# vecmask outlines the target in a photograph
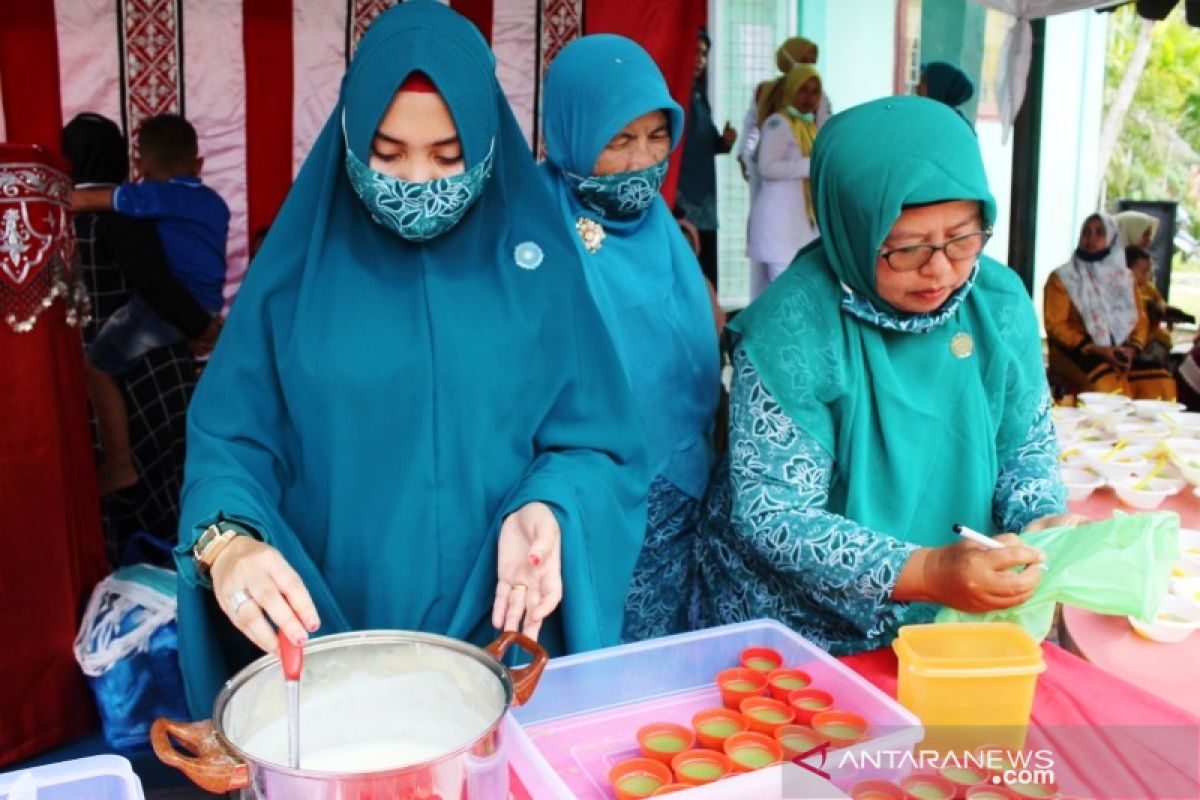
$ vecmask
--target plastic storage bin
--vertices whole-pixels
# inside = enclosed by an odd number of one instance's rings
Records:
[[[859,756],[874,750],[908,751],[924,735],[918,719],[840,662],[781,624],[764,620],[731,625],[551,660],[531,701],[513,711],[505,723],[513,728],[511,766],[531,796],[541,800],[590,800],[615,796],[606,777],[611,764],[640,754],[635,732],[650,722],[676,722],[688,726],[695,712],[721,706],[721,697],[714,680],[720,670],[738,665],[739,654],[747,647],[761,644],[781,652],[787,666],[805,670],[816,685],[834,695],[837,708],[862,714],[870,724],[867,741],[829,753],[824,770],[832,774],[833,785],[796,766],[774,766],[671,795],[682,800],[741,800],[780,797],[786,767],[790,797],[843,797],[842,790],[863,777]],[[866,776],[889,777],[873,767]]]
[[[920,719],[928,734],[921,748],[963,752],[990,744],[1018,750],[1024,746],[1038,675],[1046,669],[1040,647],[1024,629],[1011,623],[916,624],[901,628],[893,647],[899,659],[897,699]]]
[[[117,755],[99,755],[0,774],[0,800],[8,800],[19,786],[18,781],[28,774],[32,777],[37,800],[145,800],[142,787],[128,760]],[[24,789],[31,785],[26,781]]]

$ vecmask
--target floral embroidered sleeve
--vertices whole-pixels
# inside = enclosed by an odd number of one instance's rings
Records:
[[[1062,513],[1067,510],[1066,491],[1061,479],[1059,467],[1059,451],[1055,430],[1050,412],[1051,398],[1048,388],[1044,394],[1035,420],[1024,443],[1002,465],[993,498],[993,521],[999,531],[1018,532],[1034,521],[1046,515]]]
[[[834,474],[834,458],[812,437],[797,427],[765,388],[741,347],[735,349],[730,428],[733,533],[743,557],[762,580],[753,602],[760,613],[795,624],[807,613],[821,618],[832,645],[875,639],[897,625],[908,606],[889,599],[900,571],[917,546],[862,527],[846,517],[825,511]]]

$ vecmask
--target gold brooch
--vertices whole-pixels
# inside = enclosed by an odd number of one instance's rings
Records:
[[[950,351],[958,358],[963,359],[969,357],[973,352],[973,340],[971,336],[964,332],[958,332],[952,338],[950,344]]]
[[[576,220],[576,228],[588,252],[594,254],[600,249],[606,234],[601,224],[590,218],[582,216]]]

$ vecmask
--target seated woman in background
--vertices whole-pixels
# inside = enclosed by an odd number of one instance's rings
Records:
[[[1152,259],[1149,253],[1140,246],[1133,245],[1125,248],[1125,257],[1127,265],[1134,276],[1137,300],[1148,321],[1148,341],[1138,360],[1169,369],[1172,340],[1170,330],[1164,323],[1168,322],[1169,307],[1154,283],[1154,271]]]
[[[1037,585],[1039,570],[1010,571],[1042,557],[1010,533],[996,537],[1007,546],[991,550],[953,535],[954,522],[996,535],[1070,523],[1065,502],[1036,316],[1021,281],[1012,270],[981,255],[996,213],[976,140],[946,106],[913,96],[867,102],[831,118],[812,153],[813,199],[822,234],[760,298],[729,325],[735,335],[729,435],[729,481],[716,477],[700,552],[702,623],[715,624],[767,617],[778,619],[837,655],[885,646],[902,624],[930,621],[940,604],[972,612],[1006,608],[1027,601]]]
[[[1086,219],[1081,230],[1078,246],[1070,261],[1051,273],[1044,290],[1044,322],[1049,345],[1049,371],[1078,391],[1118,392],[1137,399],[1175,399],[1175,381],[1166,369],[1138,358],[1148,341],[1149,321],[1137,298],[1133,276],[1125,266],[1125,256],[1115,224],[1108,215],[1096,213]]]

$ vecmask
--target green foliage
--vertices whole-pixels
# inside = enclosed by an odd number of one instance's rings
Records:
[[[1188,26],[1181,4],[1167,19],[1155,25],[1150,55],[1105,176],[1108,198],[1175,199],[1187,210],[1193,222],[1193,234],[1200,237],[1200,196],[1189,195],[1195,170],[1200,170],[1200,29]],[[1104,103],[1106,111],[1113,100],[1136,43],[1141,22],[1130,4],[1112,14],[1108,46]]]

